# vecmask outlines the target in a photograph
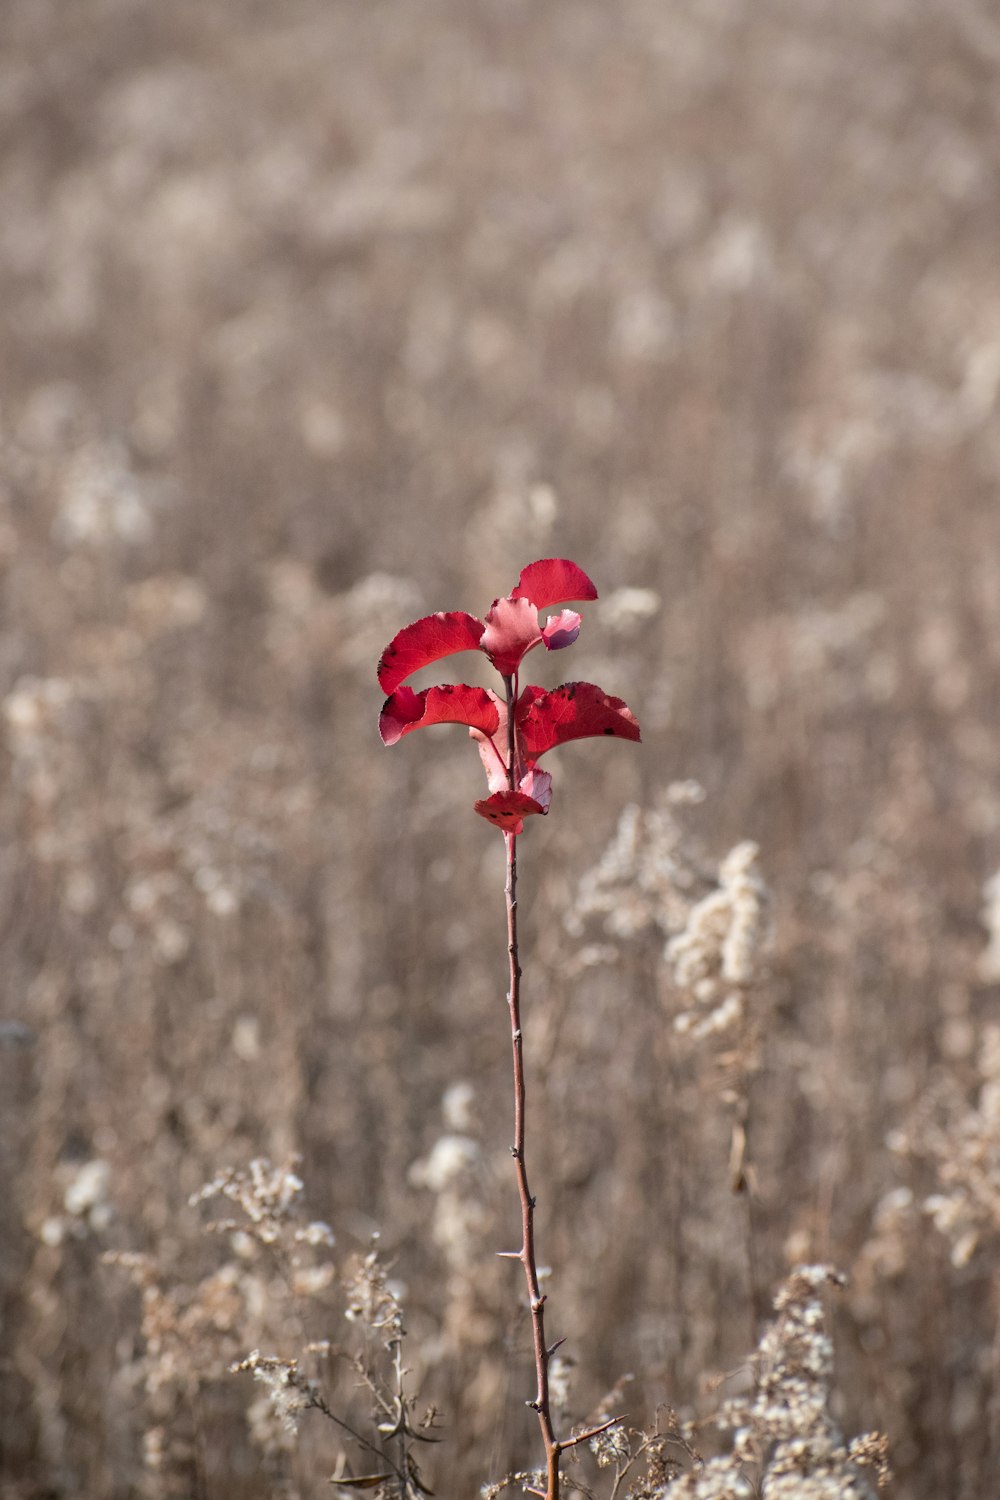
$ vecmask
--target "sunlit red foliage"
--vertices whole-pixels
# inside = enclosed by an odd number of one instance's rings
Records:
[[[547,813],[551,796],[551,776],[535,766],[541,755],[562,743],[586,737],[612,736],[639,741],[639,724],[624,702],[588,682],[569,682],[549,691],[533,684],[518,690],[518,673],[525,655],[541,643],[549,650],[563,649],[577,640],[582,623],[580,615],[567,607],[541,624],[538,610],[578,599],[595,600],[598,592],[589,577],[568,559],[542,559],[526,566],[510,595],[495,600],[483,621],[464,612],[438,612],[404,627],[382,653],[378,667],[379,682],[388,695],[379,718],[381,740],[390,746],[414,729],[444,722],[464,723],[479,744],[491,796],[474,803],[475,811],[508,833],[520,833],[525,816]],[[408,676],[438,659],[472,649],[481,650],[500,674],[506,687],[503,699],[488,689],[463,684],[433,686],[418,693],[403,684]]]

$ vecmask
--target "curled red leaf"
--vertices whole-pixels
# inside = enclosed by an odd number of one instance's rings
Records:
[[[528,599],[539,609],[578,600],[595,600],[598,596],[595,585],[579,566],[567,559],[542,559],[526,566],[522,571],[518,583],[510,597]]]
[[[405,686],[399,688],[387,698],[379,718],[379,731],[384,744],[391,745],[415,729],[438,723],[461,723],[486,736],[494,735],[499,727],[499,713],[493,696],[485,689],[464,684],[452,685],[433,686],[419,693]]]
[[[585,737],[613,736],[634,741],[641,739],[638,722],[622,700],[607,694],[594,684],[583,682],[568,682],[548,692],[533,686],[526,687],[519,700],[516,717],[522,746],[526,755],[534,760],[557,745]]]
[[[464,612],[436,612],[401,629],[383,652],[378,665],[378,680],[385,693],[390,694],[415,671],[445,656],[479,648],[485,626],[482,621]]]
[[[474,803],[474,809],[477,813],[505,831],[516,835],[522,831],[524,817],[536,814],[545,814],[548,810],[532,797],[523,792],[507,790],[498,792],[487,798]]]

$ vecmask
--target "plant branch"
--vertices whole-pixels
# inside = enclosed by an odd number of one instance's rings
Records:
[[[537,1414],[546,1456],[546,1479],[545,1500],[559,1500],[559,1467],[561,1445],[555,1437],[551,1418],[548,1371],[550,1352],[545,1340],[544,1321],[545,1296],[540,1290],[534,1240],[534,1218],[535,1200],[530,1191],[525,1159],[525,1080],[523,1060],[523,1038],[520,1013],[520,970],[518,947],[516,881],[516,834],[504,832],[507,860],[505,888],[508,935],[509,976],[508,1002],[511,1026],[514,1084],[514,1143],[511,1149],[520,1197],[522,1222],[522,1245],[518,1257],[524,1269],[531,1317],[536,1375],[536,1395],[529,1404]],[[510,787],[514,789],[517,762],[514,702],[516,687],[514,678],[505,678],[508,715],[508,772]]]
[[[310,1404],[345,1432],[360,1446],[372,1454],[384,1464],[388,1464],[394,1475],[403,1481],[405,1477],[402,1472],[384,1450],[372,1443],[347,1422],[338,1416],[319,1392],[314,1389],[309,1393]]]
[[[622,1416],[616,1416],[606,1420],[598,1425],[560,1441],[558,1445],[561,1451],[567,1451],[576,1446],[589,1441],[593,1438],[610,1429],[621,1424],[624,1419]]]

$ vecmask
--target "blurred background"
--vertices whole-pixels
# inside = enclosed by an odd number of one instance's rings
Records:
[[[535,557],[570,556],[598,583],[572,656],[531,662],[544,685],[581,676],[626,699],[643,724],[643,745],[584,743],[553,755],[554,811],[520,841],[534,1177],[554,1336],[569,1335],[579,1417],[626,1371],[635,1421],[661,1402],[699,1412],[715,1377],[744,1366],[775,1285],[794,1262],[829,1259],[852,1277],[835,1310],[841,1422],[888,1432],[899,1497],[984,1499],[1000,1470],[1000,1040],[1000,883],[983,886],[1000,864],[1000,21],[990,0],[547,0],[170,0],[5,0],[0,18],[0,689],[2,711],[0,1094],[0,1472],[9,1497],[326,1494],[338,1444],[312,1427],[297,1449],[245,1418],[252,1395],[225,1365],[254,1346],[290,1356],[306,1323],[246,1243],[207,1237],[187,1198],[222,1167],[298,1158],[309,1214],[329,1222],[346,1257],[377,1230],[407,1308],[412,1383],[442,1411],[426,1482],[442,1496],[471,1495],[534,1453],[531,1357],[516,1268],[493,1257],[514,1241],[501,838],[470,812],[482,772],[461,730],[432,731],[385,752],[376,738],[378,652],[402,624],[431,609],[485,610]],[[754,840],[755,952],[720,1019],[665,953],[704,896],[731,890],[742,840]],[[145,1303],[107,1250],[149,1256]],[[733,1193],[732,1143],[746,1135],[747,1192]],[[149,1322],[155,1298],[174,1342]]]

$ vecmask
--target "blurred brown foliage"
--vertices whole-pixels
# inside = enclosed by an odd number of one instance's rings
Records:
[[[500,838],[469,811],[481,772],[460,731],[429,733],[388,754],[375,740],[377,651],[420,608],[484,609],[533,557],[575,557],[612,602],[589,607],[571,671],[625,697],[643,722],[644,746],[569,746],[557,756],[554,815],[525,834],[521,861],[539,1249],[552,1266],[552,1332],[569,1335],[582,1412],[626,1369],[637,1373],[635,1401],[698,1408],[702,1379],[744,1361],[771,1289],[794,1260],[829,1258],[853,1278],[836,1323],[845,1431],[886,1430],[901,1496],[983,1498],[1000,1470],[997,1037],[981,1031],[998,993],[980,921],[981,885],[1000,863],[1000,121],[1000,24],[991,0],[546,0],[169,0],[5,0],[0,17],[0,481],[3,1028],[0,1032],[0,1473],[11,1500],[160,1494],[141,1379],[141,1311],[106,1249],[150,1253],[168,1281],[221,1291],[189,1197],[224,1165],[300,1152],[310,1209],[361,1249],[376,1225],[406,1295],[413,1381],[444,1413],[431,1487],[458,1497],[531,1457],[530,1356],[515,1269],[492,1258],[517,1232],[510,1164]],[[774,954],[757,1000],[753,1059],[733,1060],[680,1039],[656,922],[620,936],[615,961],[577,970],[566,921],[626,802],[651,810],[669,781],[693,776],[709,796],[686,820],[713,860],[752,837],[773,896]],[[219,1370],[175,1391],[190,1436],[188,1494],[249,1497],[278,1492],[248,1444],[243,1385]],[[734,1098],[749,1133],[753,1214],[729,1187]],[[329,1453],[286,1454],[282,1483],[326,1494]],[[433,1157],[443,1132],[461,1140],[462,1192]],[[207,1319],[235,1338],[240,1308]]]

